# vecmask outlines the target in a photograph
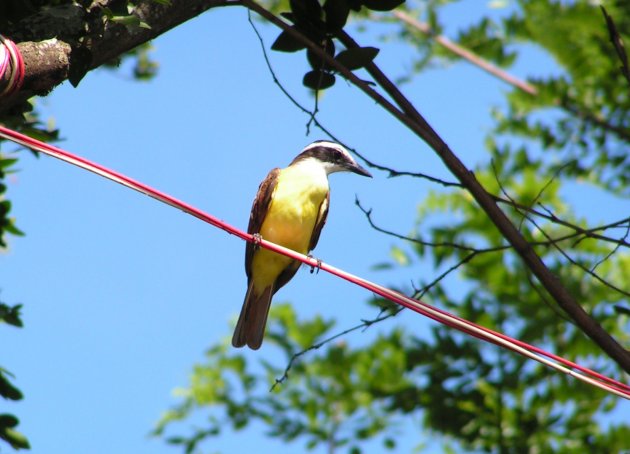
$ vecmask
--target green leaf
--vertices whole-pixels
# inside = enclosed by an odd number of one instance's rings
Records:
[[[19,304],[12,307],[0,302],[0,321],[3,321],[8,324],[18,327],[22,327],[23,325],[20,316],[20,311],[23,305]]]
[[[323,25],[322,18],[322,10],[321,6],[317,0],[290,0],[291,11],[294,15],[296,23],[303,26],[305,25],[317,27]]]
[[[0,414],[0,428],[9,427],[14,427],[18,425],[19,421],[14,415],[8,414]]]
[[[403,4],[406,0],[361,0],[364,6],[371,10],[378,11],[390,11]]]
[[[408,266],[410,263],[410,259],[407,253],[397,246],[393,246],[390,251],[391,256],[399,266]]]
[[[370,269],[376,271],[382,271],[392,269],[396,266],[393,263],[389,262],[378,262],[373,265],[370,266]]]
[[[11,219],[7,224],[3,226],[5,231],[12,234],[16,236],[23,236],[26,234],[16,227],[13,220]]]
[[[303,49],[306,47],[301,41],[294,37],[291,33],[287,31],[283,31],[276,39],[272,45],[272,49],[277,51],[288,52],[295,52]],[[294,30],[297,30],[296,26],[291,28]]]
[[[351,10],[356,11],[354,12],[359,12],[362,6],[362,0],[347,0],[349,6]]]
[[[6,170],[7,169],[18,161],[18,159],[16,158],[4,158],[0,157],[0,169]]]
[[[350,10],[350,6],[347,0],[327,0],[323,7],[325,14],[325,20],[328,31],[335,33],[340,30],[345,26]]]
[[[330,87],[334,85],[335,81],[335,77],[333,74],[323,71],[314,70],[305,74],[303,80],[303,85],[314,90],[322,90]]]
[[[137,16],[133,15],[124,15],[120,16],[114,16],[110,18],[111,21],[124,26],[129,27],[139,27],[141,22]]]
[[[334,58],[340,63],[350,70],[355,70],[363,67],[372,62],[375,57],[379,53],[379,49],[372,47],[361,47],[359,48],[353,48],[342,51]]]
[[[294,23],[295,23],[295,15],[291,12],[282,12],[281,11],[280,16],[288,20],[289,22]]]
[[[11,445],[15,449],[30,449],[30,445],[27,439],[23,434],[10,428],[7,428],[3,430],[0,427],[0,439],[3,439]]]
[[[4,217],[10,212],[11,208],[11,202],[8,200],[4,200],[0,201],[0,217]]]
[[[330,69],[330,64],[325,61],[323,57],[317,54],[316,52],[309,48],[307,51],[307,59],[311,67],[315,70]],[[325,39],[323,49],[329,56],[333,57],[335,52],[335,47],[333,39]]]
[[[0,396],[1,396],[9,400],[15,400],[13,401],[22,400],[23,396],[22,392],[11,384],[6,377],[8,373],[5,369],[0,368]]]

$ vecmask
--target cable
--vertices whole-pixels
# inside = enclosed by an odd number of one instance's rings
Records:
[[[318,268],[362,287],[395,303],[462,332],[517,353],[591,385],[630,400],[630,386],[534,346],[481,326],[420,301],[341,270],[316,259],[296,252],[247,233],[219,219],[169,195],[119,173],[68,152],[62,149],[29,137],[0,125],[0,137],[10,140],[23,146],[43,153],[92,172],[163,202],[246,241],[257,243],[262,247],[302,262],[314,268]]]

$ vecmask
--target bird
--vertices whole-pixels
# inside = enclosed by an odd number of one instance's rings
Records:
[[[305,147],[285,168],[273,168],[260,185],[252,206],[247,232],[305,255],[315,248],[328,215],[330,196],[328,175],[337,172],[349,172],[368,177],[373,177],[368,171],[358,164],[345,147],[335,142],[318,140]],[[247,277],[247,290],[232,340],[232,346],[239,348],[246,345],[253,350],[259,349],[263,340],[267,318],[273,295],[282,287],[290,281],[300,267],[300,262],[260,247],[252,242],[247,242],[245,254],[245,269]]]

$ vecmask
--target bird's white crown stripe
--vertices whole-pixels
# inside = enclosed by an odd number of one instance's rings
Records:
[[[335,149],[345,154],[349,155],[349,151],[343,146],[337,143],[328,141],[317,141],[312,143],[305,147],[302,151],[303,152],[307,151],[313,148],[320,147],[325,147]]]

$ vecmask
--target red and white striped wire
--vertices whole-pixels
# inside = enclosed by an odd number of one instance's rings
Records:
[[[7,81],[3,89],[0,85],[0,98],[8,96],[18,91],[21,87],[23,83],[25,74],[25,68],[22,56],[18,48],[15,43],[1,35],[0,36],[0,81],[7,79],[6,72],[9,71]]]
[[[380,296],[441,323],[480,339],[507,349],[548,366],[558,371],[619,396],[630,400],[630,386],[539,348],[476,324],[425,303],[341,270],[318,260],[304,255],[265,240],[257,238],[229,224],[186,203],[112,170],[54,146],[29,137],[0,125],[0,137],[69,163],[135,190],[181,210],[231,234],[250,242],[256,242],[262,247],[300,261],[312,267],[316,267],[362,287]]]

